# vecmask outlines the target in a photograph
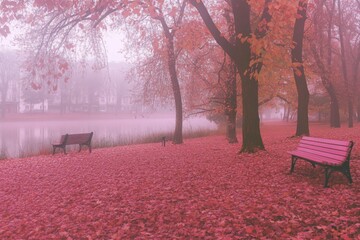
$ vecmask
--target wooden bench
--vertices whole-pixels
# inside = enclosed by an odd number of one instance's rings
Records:
[[[350,183],[352,183],[352,180],[350,172],[350,156],[354,143],[351,141],[343,141],[326,139],[311,137],[303,136],[296,150],[287,152],[291,155],[291,166],[290,173],[294,172],[295,165],[298,159],[302,159],[311,163],[314,167],[317,165],[323,166],[325,169],[325,178],[324,187],[328,187],[328,181],[332,172],[337,171],[342,172],[346,176]]]
[[[53,155],[55,154],[55,150],[58,148],[59,148],[63,149],[64,153],[65,155],[66,153],[66,145],[79,144],[79,153],[81,150],[83,145],[84,146],[88,146],[88,147],[90,154],[92,149],[91,146],[91,142],[93,134],[93,132],[89,132],[91,133],[70,134],[66,134],[61,136],[60,141],[57,143],[53,143]]]

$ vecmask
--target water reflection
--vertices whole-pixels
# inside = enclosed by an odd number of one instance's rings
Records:
[[[139,118],[137,119],[108,119],[104,120],[94,119],[82,120],[50,121],[40,121],[42,122],[28,121],[2,122],[0,126],[0,157],[20,157],[42,153],[49,153],[51,149],[51,142],[58,141],[62,134],[69,133],[94,132],[93,142],[93,146],[97,146],[112,143],[129,143],[148,136],[152,136],[161,133],[171,133],[174,128],[175,120],[172,118]],[[212,130],[216,129],[216,125],[203,118],[192,118],[184,121],[184,133],[205,130]]]

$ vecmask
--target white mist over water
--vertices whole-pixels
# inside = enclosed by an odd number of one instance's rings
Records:
[[[63,121],[53,120],[38,122],[40,121],[26,121],[2,122],[0,126],[0,148],[1,154],[10,157],[18,157],[37,154],[41,151],[48,150],[49,153],[52,149],[51,143],[59,140],[61,135],[68,133],[94,132],[92,145],[97,146],[106,143],[130,143],[149,136],[156,136],[159,134],[164,134],[169,138],[173,132],[175,124],[175,118],[161,118],[107,119],[91,119],[67,120]],[[204,118],[189,118],[184,121],[184,133],[188,133],[205,130],[216,130],[217,126],[213,123]]]

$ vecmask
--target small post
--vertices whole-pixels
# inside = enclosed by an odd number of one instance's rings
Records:
[[[162,139],[162,146],[164,146],[165,148],[166,140],[166,136],[163,136]]]

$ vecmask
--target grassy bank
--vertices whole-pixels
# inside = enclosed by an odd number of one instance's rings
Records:
[[[115,139],[110,137],[97,139],[93,139],[92,144],[93,149],[100,148],[106,148],[110,147],[130,145],[137,144],[154,143],[159,142],[160,145],[164,136],[167,144],[172,142],[173,133],[169,131],[167,132],[157,132],[147,133],[142,136],[137,136],[127,135],[119,136]],[[52,148],[50,144],[40,144],[41,146],[37,145],[33,143],[29,143],[25,145],[25,147],[19,145],[18,158],[25,158],[33,156],[44,155],[48,155],[52,154]],[[222,130],[208,130],[200,129],[188,131],[183,133],[183,138],[186,139],[196,138],[201,137],[222,134]],[[2,148],[0,155],[0,160],[3,160],[11,158],[8,153],[6,148]],[[78,145],[70,145],[66,147],[68,151],[74,151],[78,150]]]

